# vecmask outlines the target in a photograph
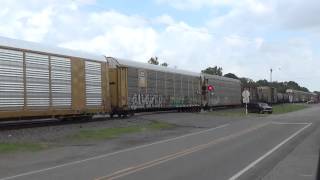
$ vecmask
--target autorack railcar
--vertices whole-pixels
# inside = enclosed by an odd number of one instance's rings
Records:
[[[202,93],[203,95],[203,105],[205,109],[222,106],[234,106],[241,105],[241,83],[239,80],[220,76],[206,74],[202,74],[203,84],[204,89],[203,87],[204,92]],[[206,87],[211,86],[212,86],[213,90],[210,90]]]
[[[122,59],[108,57],[107,59],[109,66],[110,85],[112,114],[110,115],[118,114],[119,116],[131,113],[145,111],[178,110],[185,111],[199,111],[201,107],[201,80],[200,73],[196,73],[159,66]]]
[[[61,117],[95,113],[106,113],[110,112],[108,69],[106,62],[105,57],[59,48],[55,48],[34,43],[6,38],[0,37],[0,118],[3,119],[13,118],[17,119],[31,117]]]

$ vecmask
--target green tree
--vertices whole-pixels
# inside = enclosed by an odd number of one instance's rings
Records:
[[[209,67],[204,70],[202,70],[202,73],[204,73],[208,74],[221,76],[223,75],[223,71],[222,67],[219,67],[215,66],[213,67]]]
[[[158,65],[159,65],[158,57],[151,57],[148,61],[149,64]]]
[[[243,87],[257,87],[256,81],[255,83],[252,79],[244,77],[242,77],[238,79],[240,80]]]
[[[239,79],[235,74],[231,73],[228,73],[223,76],[225,77],[236,79]]]
[[[258,86],[270,86],[269,82],[265,79],[263,80],[259,80],[256,82]]]
[[[288,83],[287,81],[287,86],[288,88],[302,91],[309,92],[309,91],[306,87],[302,87],[297,83],[293,81],[289,81]]]

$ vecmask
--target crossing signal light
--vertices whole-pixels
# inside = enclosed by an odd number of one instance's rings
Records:
[[[215,88],[211,85],[208,85],[207,89],[209,90],[207,91],[213,91],[214,89]]]

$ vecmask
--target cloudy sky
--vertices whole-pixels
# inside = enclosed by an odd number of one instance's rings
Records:
[[[160,60],[169,63],[169,66],[198,72],[206,67],[217,65],[223,67],[224,73],[232,72],[240,76],[250,77],[255,80],[262,79],[269,79],[269,69],[274,68],[274,80],[279,81],[294,80],[312,90],[320,90],[320,58],[320,16],[320,0],[195,0],[65,0],[31,0],[27,1],[15,0],[0,0],[1,4],[0,15],[0,36],[26,40],[101,54],[145,62],[152,56],[158,56]]]

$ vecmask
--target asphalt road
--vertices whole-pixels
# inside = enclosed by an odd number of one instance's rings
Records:
[[[231,121],[219,121],[212,127],[199,130],[199,131],[177,137],[114,152],[94,156],[67,162],[62,164],[43,164],[42,168],[34,168],[30,167],[28,171],[22,171],[17,168],[5,174],[0,174],[0,180],[19,179],[28,179],[32,180],[39,179],[43,180],[48,179],[75,179],[80,180],[97,179],[129,179],[144,180],[183,179],[211,179],[223,180],[227,179],[231,180],[236,179],[261,179],[270,176],[270,172],[277,171],[277,168],[290,168],[290,166],[285,166],[277,167],[282,163],[289,163],[287,158],[291,158],[300,154],[293,154],[301,144],[307,144],[301,149],[319,145],[307,143],[308,139],[314,132],[318,131],[319,115],[320,106],[314,106],[313,108],[282,115],[273,115],[266,118],[254,119],[256,118],[242,119]],[[312,171],[304,179],[313,179],[315,172]],[[290,176],[281,176],[282,179],[291,179]],[[301,163],[310,164],[310,161],[304,162],[301,158]],[[314,165],[317,158],[310,160]],[[310,169],[317,169],[313,165]],[[211,117],[211,122],[216,120]],[[292,173],[299,173],[299,170]],[[211,116],[206,116],[209,120]]]

